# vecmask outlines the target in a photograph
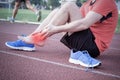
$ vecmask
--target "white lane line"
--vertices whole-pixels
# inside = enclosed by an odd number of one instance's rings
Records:
[[[120,49],[111,47],[109,49],[120,51]]]
[[[15,23],[21,23],[34,24],[42,24],[39,22],[35,22],[25,21],[15,20]],[[10,21],[7,19],[0,19],[0,21]]]
[[[65,64],[60,63],[47,60],[33,57],[28,56],[15,53],[5,51],[1,50],[0,49],[0,53],[7,54],[20,57],[32,60],[43,62],[47,63],[52,64],[66,68],[70,68],[80,70],[85,71],[85,68],[82,68],[78,67]],[[95,73],[101,75],[107,76],[111,77],[118,78],[120,79],[120,75],[116,75],[114,74],[101,72],[101,71],[92,70],[89,72]]]

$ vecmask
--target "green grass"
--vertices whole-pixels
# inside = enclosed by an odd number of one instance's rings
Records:
[[[33,22],[37,22],[36,17],[36,15],[34,14],[35,13],[27,9],[19,9],[19,11],[16,17],[16,20],[27,21]],[[8,10],[10,9],[4,9],[0,8],[0,19],[6,19],[12,15],[12,9]],[[42,22],[51,11],[49,10],[42,10],[42,18],[41,20]],[[116,33],[120,33],[120,15],[119,13],[119,17],[118,24],[116,29]]]
[[[26,21],[37,22],[37,18],[36,20],[37,17],[34,12],[30,11],[32,10],[24,9],[19,9],[18,14],[16,16],[16,20]],[[1,9],[0,7],[0,19],[8,19],[6,18],[11,17],[12,13],[12,9],[8,10],[9,9]],[[42,10],[42,19],[41,22],[50,12],[50,10]]]
[[[118,24],[116,29],[116,33],[120,33],[120,13],[119,15]]]

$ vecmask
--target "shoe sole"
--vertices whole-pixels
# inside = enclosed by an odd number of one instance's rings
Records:
[[[82,62],[78,60],[73,59],[69,59],[69,62],[75,64],[80,64],[82,66],[92,68],[90,67],[95,67],[93,68],[100,66],[101,64],[102,63],[98,63],[94,65],[89,65],[85,64]]]
[[[35,47],[31,48],[27,47],[15,47],[11,46],[6,43],[5,44],[6,46],[12,49],[18,50],[29,51],[35,51]]]

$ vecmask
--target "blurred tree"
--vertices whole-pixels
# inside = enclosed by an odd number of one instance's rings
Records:
[[[83,3],[87,1],[88,0],[80,0],[82,4]]]
[[[30,0],[32,4],[38,5],[39,4],[40,6],[43,1],[44,0]]]
[[[48,3],[47,3],[50,9],[52,9],[52,10],[57,7],[60,6],[59,0],[48,0]]]
[[[80,7],[81,5],[81,0],[77,0],[76,4]]]

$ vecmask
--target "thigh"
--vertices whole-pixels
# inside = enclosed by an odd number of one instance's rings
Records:
[[[70,35],[69,34],[68,32],[65,34],[61,40],[61,42],[65,43],[66,44],[67,43],[66,47],[67,45],[70,49],[83,50],[83,46],[86,41],[87,41],[88,35],[88,30],[85,30],[81,31],[75,32]]]
[[[15,3],[14,8],[18,9],[21,4],[21,0],[16,0]]]
[[[51,14],[50,12],[49,15],[47,16],[47,20],[49,17],[49,22],[59,10],[59,8],[54,8],[56,9],[52,10]]]
[[[100,53],[98,47],[97,47],[95,42],[95,38],[91,31],[89,30],[91,29],[87,29],[87,30],[76,32],[72,34],[69,36],[68,33],[64,35],[62,39],[61,38],[61,42],[65,44],[65,45],[71,49],[74,49],[76,51],[80,51],[87,50],[92,57],[97,57],[99,54]]]
[[[27,7],[30,6],[31,6],[31,4],[30,0],[24,0]]]
[[[23,0],[15,0],[15,2],[20,2],[18,3],[25,2],[24,0]]]
[[[26,5],[31,5],[31,4],[30,0],[22,0],[24,1]]]
[[[79,7],[74,3],[67,3],[62,6],[63,7],[67,7],[67,10],[69,14],[69,18],[70,20],[69,19],[70,22],[81,19],[82,17],[81,13],[80,12],[80,7]]]

